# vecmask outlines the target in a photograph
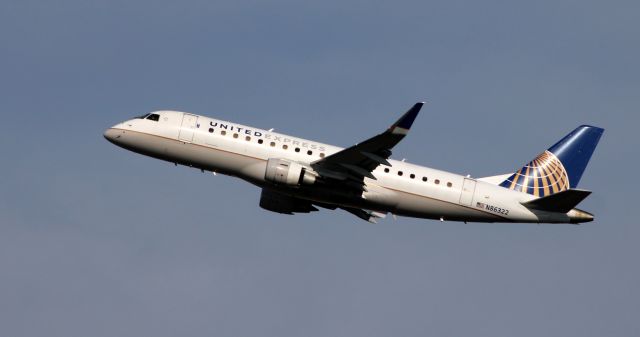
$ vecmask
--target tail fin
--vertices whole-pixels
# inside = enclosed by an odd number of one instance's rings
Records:
[[[512,175],[499,185],[503,187],[541,197],[546,196],[577,187],[583,173],[605,129],[593,126],[584,125],[577,128]]]

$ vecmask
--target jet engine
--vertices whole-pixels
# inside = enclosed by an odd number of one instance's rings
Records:
[[[309,168],[299,163],[284,159],[270,158],[267,163],[265,174],[265,180],[277,184],[292,186],[309,185],[314,184],[316,180],[316,173]]]

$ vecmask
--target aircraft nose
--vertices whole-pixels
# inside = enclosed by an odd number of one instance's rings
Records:
[[[118,138],[120,138],[121,134],[121,132],[120,131],[113,128],[110,128],[106,130],[103,135],[105,139],[106,139],[112,143],[117,144]]]

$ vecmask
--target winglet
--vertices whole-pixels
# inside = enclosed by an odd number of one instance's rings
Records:
[[[424,103],[425,102],[418,102],[411,108],[390,127],[389,130],[392,134],[406,135],[411,127],[417,116]]]

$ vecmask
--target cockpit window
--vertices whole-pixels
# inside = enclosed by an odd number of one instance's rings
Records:
[[[160,117],[158,114],[149,114],[147,118],[146,119],[154,121],[159,121]]]
[[[152,114],[147,113],[147,114],[136,117],[138,119],[144,119],[148,117],[148,116]]]

